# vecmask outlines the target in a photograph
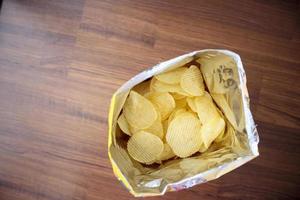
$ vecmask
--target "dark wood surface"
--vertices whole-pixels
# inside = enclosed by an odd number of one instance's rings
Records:
[[[51,1],[27,0],[4,0],[0,17],[0,200],[66,200],[70,199],[83,200],[110,199],[124,200],[133,198],[113,175],[107,154],[107,116],[110,99],[114,91],[135,74],[164,60],[195,50],[207,48],[219,48],[233,50],[241,55],[248,79],[248,87],[251,99],[251,107],[258,129],[261,140],[259,147],[261,155],[256,159],[234,171],[214,181],[185,190],[166,194],[163,199],[292,199],[300,196],[300,122],[299,118],[300,90],[300,28],[299,1],[223,1],[219,0],[205,1],[178,0],[168,1],[67,0]]]

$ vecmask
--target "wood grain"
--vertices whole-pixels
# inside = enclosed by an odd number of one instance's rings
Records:
[[[259,147],[261,156],[249,163],[217,180],[179,192],[166,194],[163,199],[292,199],[300,196],[300,121],[299,117],[300,113],[300,51],[299,0],[279,1],[275,0],[261,1],[226,1],[214,0],[210,1],[176,0],[172,1],[112,0],[69,0],[51,1],[25,0],[4,0],[0,17],[0,200],[49,200],[72,199],[80,200],[107,199],[131,199],[132,197],[114,176],[107,155],[107,117],[109,102],[112,94],[123,83],[137,73],[164,60],[195,50],[207,48],[221,48],[233,50],[241,55],[247,75],[251,106],[261,139]]]

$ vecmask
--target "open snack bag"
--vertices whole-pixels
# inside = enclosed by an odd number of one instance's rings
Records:
[[[109,114],[109,129],[108,150],[114,173],[123,183],[134,196],[147,196],[162,195],[168,191],[176,191],[215,179],[227,173],[258,156],[258,145],[259,139],[249,106],[249,98],[246,86],[246,77],[239,55],[227,50],[219,50],[209,49],[189,53],[161,63],[135,76],[116,91],[112,98]]]

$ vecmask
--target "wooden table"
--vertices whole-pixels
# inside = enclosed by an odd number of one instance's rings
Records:
[[[204,1],[163,1],[63,0],[59,1],[17,0],[4,0],[0,18],[0,200],[7,200],[79,200],[108,199],[125,200],[133,198],[114,176],[107,155],[107,116],[110,99],[114,91],[135,74],[160,62],[194,50],[209,48],[217,48],[233,50],[241,55],[247,75],[252,111],[257,124],[261,140],[259,147],[261,155],[256,159],[236,170],[214,181],[185,190],[166,194],[163,199],[292,199],[300,196],[300,122],[299,118],[300,90],[300,46],[299,1]]]

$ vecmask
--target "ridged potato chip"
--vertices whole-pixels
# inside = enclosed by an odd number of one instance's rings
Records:
[[[208,146],[207,146],[203,143],[200,145],[199,152],[203,153],[204,152],[208,149]]]
[[[131,91],[128,98],[127,99],[123,108],[124,115],[131,127],[133,127],[139,129],[145,129],[151,126],[157,118],[157,112],[155,108],[151,102],[147,99],[136,92],[135,91]]]
[[[161,116],[161,120],[163,120],[167,119],[167,118],[175,107],[175,102],[172,96],[167,92],[162,93],[158,92],[150,92],[145,95],[145,97],[148,99],[155,105],[157,106],[157,110],[159,111]]]
[[[198,173],[205,170],[209,168],[209,165],[210,163],[203,159],[199,158],[185,158],[187,159],[182,159],[180,162],[180,169],[186,174],[192,175],[196,173]]]
[[[220,117],[217,117],[204,124],[203,125],[200,130],[202,139],[204,144],[207,149],[213,141],[222,133],[225,128],[225,123],[224,119]]]
[[[175,93],[186,96],[191,96],[183,90],[180,85],[181,84],[167,84],[157,80],[156,78],[152,78],[150,85],[150,91],[161,92],[166,92]]]
[[[169,125],[166,137],[167,142],[170,146],[175,154],[176,155],[182,158],[184,158],[190,156],[199,150],[202,140],[200,131],[201,127],[201,123],[198,118],[194,115],[190,113],[183,113],[181,114],[171,121],[170,125]]]
[[[127,144],[127,149],[130,156],[137,161],[143,163],[147,164],[151,164],[155,162],[161,154],[163,152],[164,146],[164,145],[160,138],[150,133],[143,131],[141,131],[131,136]]]
[[[177,116],[182,113],[184,113],[188,111],[184,108],[176,108],[171,114],[168,119],[168,126],[169,126],[172,120]]]
[[[221,109],[228,120],[231,123],[236,130],[237,128],[237,124],[235,116],[233,112],[228,103],[224,94],[211,94],[211,95],[215,101]]]
[[[187,97],[186,100],[189,107],[193,112],[197,112],[197,110],[196,106],[194,102],[194,98],[192,97]]]
[[[159,116],[152,125],[146,129],[139,129],[132,127],[130,127],[130,129],[132,133],[133,134],[138,133],[136,132],[145,131],[151,133],[157,136],[161,139],[163,139],[164,135],[164,132],[162,122],[161,123]]]
[[[165,137],[168,127],[168,120],[164,120],[162,123],[163,127],[164,137]]]
[[[179,94],[175,92],[171,93],[171,94],[175,100],[179,100],[185,98],[186,98],[186,96],[181,94]]]
[[[146,130],[151,133],[152,133],[157,136],[161,139],[163,139],[164,135],[162,122],[158,120],[157,120],[147,129]]]
[[[180,85],[184,91],[190,95],[195,96],[202,96],[204,93],[205,89],[204,85],[203,80],[200,69],[196,66],[195,65],[191,65],[184,73],[181,77],[180,84]]]
[[[181,67],[176,69],[175,69],[171,71],[166,72],[156,75],[155,78],[160,81],[168,84],[176,84],[180,82],[181,77],[187,69],[186,67]]]
[[[225,136],[225,132],[227,128],[226,128],[230,123],[228,119],[225,121],[225,118],[222,112],[217,108],[217,110],[219,114],[221,117],[222,118],[223,118],[225,122],[225,126],[223,130],[214,141],[216,142],[220,142],[220,141],[224,140]]]
[[[224,140],[226,128],[226,123],[224,128],[217,137],[214,141],[217,142],[222,142],[220,141]]]
[[[175,167],[162,167],[152,172],[151,175],[153,175],[155,177],[159,177],[167,182],[172,182],[174,180],[181,180],[179,179],[185,175],[182,169]]]
[[[151,102],[155,109],[157,113],[157,120],[162,121],[161,115],[158,107],[156,106],[158,105],[156,105]]]
[[[164,143],[164,147],[163,151],[158,158],[159,161],[162,161],[167,160],[175,156],[175,155],[168,143]]]
[[[129,126],[129,125],[123,113],[119,116],[119,117],[117,121],[118,124],[121,130],[126,134],[130,136],[131,136],[131,132]]]
[[[203,96],[195,97],[194,102],[194,103],[196,107],[196,111],[201,122],[204,124],[209,121],[220,116],[215,105],[212,100],[211,95],[210,97],[209,93],[205,92]]]
[[[186,108],[187,103],[186,98],[181,99],[175,100],[175,102],[176,106],[174,107],[179,108]]]

